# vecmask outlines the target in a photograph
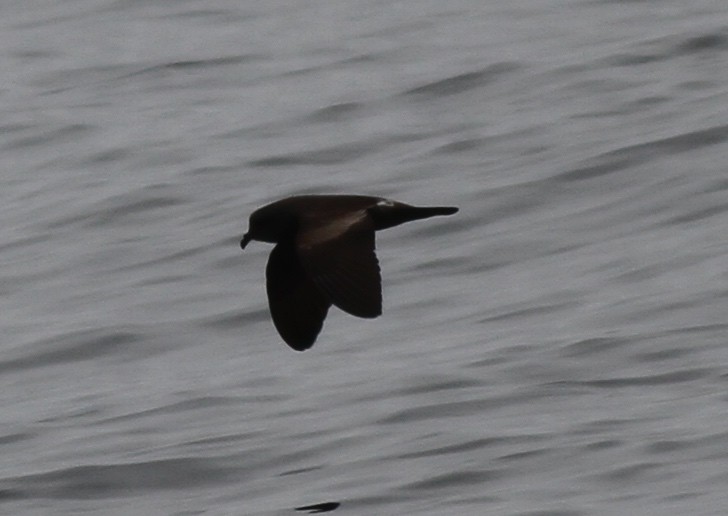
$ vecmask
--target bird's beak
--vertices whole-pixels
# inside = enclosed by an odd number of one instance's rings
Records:
[[[252,238],[249,233],[245,233],[240,243],[241,249],[245,249],[246,245],[249,243]]]

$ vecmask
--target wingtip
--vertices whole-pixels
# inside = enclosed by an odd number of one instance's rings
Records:
[[[296,327],[293,320],[274,319],[274,325],[280,336],[287,346],[296,351],[301,352],[308,350],[313,346],[317,339],[320,329],[312,335],[311,332],[302,332],[300,327]]]
[[[295,341],[285,341],[288,346],[295,351],[299,352],[303,352],[313,347],[315,340],[313,341],[307,341],[303,342]]]

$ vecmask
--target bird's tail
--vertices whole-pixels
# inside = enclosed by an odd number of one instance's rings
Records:
[[[378,230],[393,227],[407,222],[438,216],[451,215],[459,211],[457,207],[420,207],[412,206],[402,203],[394,203],[394,205],[388,206],[377,206],[374,210],[370,210],[370,214],[375,222],[375,228]]]
[[[411,220],[415,220],[423,218],[428,218],[434,216],[442,216],[451,215],[456,213],[460,210],[456,207],[413,207],[414,211],[410,213],[417,216]]]

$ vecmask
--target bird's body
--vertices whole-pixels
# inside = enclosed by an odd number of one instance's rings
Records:
[[[251,239],[277,244],[270,255],[266,271],[266,283],[270,310],[275,326],[286,343],[294,349],[302,351],[311,347],[320,331],[329,308],[333,305],[355,316],[367,318],[378,317],[382,310],[380,267],[375,252],[374,232],[414,220],[456,213],[459,209],[452,207],[416,207],[382,198],[356,195],[302,195],[283,199],[264,206],[251,214],[248,231],[240,242],[243,249]]]

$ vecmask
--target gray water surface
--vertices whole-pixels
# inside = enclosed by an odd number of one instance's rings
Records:
[[[728,504],[728,15],[724,0],[642,2],[597,0],[252,2],[230,1],[32,0],[5,2],[0,9],[0,265],[0,513],[19,515],[287,515],[299,507],[327,503],[340,515],[724,515]],[[414,204],[458,205],[460,214],[389,229],[376,237],[384,282],[384,314],[373,322],[332,310],[313,350],[296,354],[279,339],[269,318],[263,277],[270,246],[256,243],[242,253],[237,245],[252,210],[281,196],[312,192],[378,194]]]

